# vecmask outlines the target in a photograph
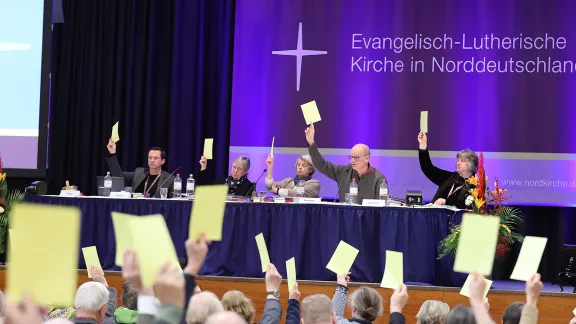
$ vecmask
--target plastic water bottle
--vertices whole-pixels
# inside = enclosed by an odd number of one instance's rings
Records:
[[[195,187],[195,181],[192,174],[190,174],[190,176],[187,180],[186,189],[186,193],[188,197],[192,197],[194,195]]]
[[[299,197],[304,197],[305,190],[304,186],[304,182],[303,180],[299,180],[296,187],[296,196]]]
[[[107,174],[104,178],[104,188],[112,188],[112,178],[109,171]]]
[[[388,186],[386,180],[387,179],[383,179],[381,184],[380,187],[380,195],[379,193],[380,200],[384,200],[385,202],[385,206],[388,206],[388,201],[389,193]]]
[[[355,178],[353,178],[351,183],[350,186],[349,192],[351,196],[351,203],[357,203],[358,189],[358,184]]]
[[[173,188],[174,192],[173,193],[173,197],[181,197],[182,187],[182,180],[179,174],[177,174],[175,179],[174,180]]]

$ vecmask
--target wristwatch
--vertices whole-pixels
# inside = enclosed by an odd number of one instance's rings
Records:
[[[269,291],[268,290],[267,295],[271,295],[275,297],[275,298],[279,298],[280,296],[280,294],[278,290],[273,290],[275,291]]]

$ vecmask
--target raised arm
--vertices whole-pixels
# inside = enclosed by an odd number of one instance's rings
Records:
[[[105,159],[110,170],[111,175],[114,177],[123,177],[127,183],[127,185],[131,185],[134,177],[134,172],[123,172],[121,168],[118,160],[116,154],[116,146],[115,142],[110,139],[107,148],[109,152],[109,156]]]
[[[427,137],[425,133],[420,132],[418,136],[419,148],[419,160],[421,169],[425,176],[431,181],[438,186],[441,186],[452,173],[452,172],[438,168],[439,167],[434,166],[431,160],[429,152],[427,148]]]
[[[329,178],[335,181],[340,181],[339,177],[344,171],[348,167],[345,165],[337,165],[325,160],[320,153],[316,144],[314,140],[315,132],[313,123],[305,130],[306,138],[308,145],[308,150],[315,168]]]

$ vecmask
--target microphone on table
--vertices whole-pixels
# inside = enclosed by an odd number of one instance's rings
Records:
[[[336,196],[339,201],[339,192],[340,186],[343,180],[350,170],[350,167],[348,167],[345,169],[345,173],[341,176],[341,178],[338,183],[337,190],[337,194]],[[336,199],[333,201],[336,202]]]
[[[264,174],[268,171],[265,168],[259,177],[256,182],[254,182],[245,195],[244,198],[248,198],[247,197],[255,187]]]
[[[152,196],[150,197],[154,197],[156,194],[159,188],[161,188],[175,173],[177,171],[181,168],[182,168],[182,165],[180,166],[174,170],[166,180],[156,188],[156,190]],[[161,172],[160,176],[162,174]]]

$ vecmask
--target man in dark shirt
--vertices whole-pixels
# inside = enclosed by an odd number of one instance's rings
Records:
[[[162,170],[162,166],[165,163],[166,153],[162,148],[156,147],[150,148],[148,154],[148,163],[149,169],[142,168],[138,168],[133,172],[123,172],[116,155],[116,144],[111,138],[107,146],[110,155],[106,159],[109,168],[112,176],[117,177],[124,177],[127,186],[131,186],[133,193],[142,193],[147,196],[152,197],[160,197],[159,185],[163,188],[168,188],[168,196],[171,197],[173,192],[173,187],[174,177],[167,172]]]

